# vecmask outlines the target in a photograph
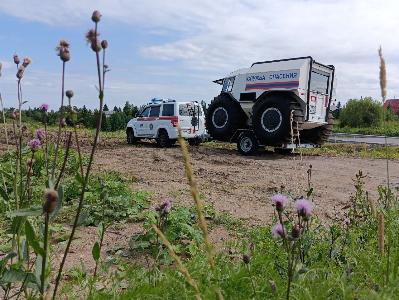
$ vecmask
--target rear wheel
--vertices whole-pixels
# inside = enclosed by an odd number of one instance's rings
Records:
[[[253,124],[256,135],[259,138],[261,142],[267,145],[281,145],[289,135],[290,129],[290,99],[285,99],[284,97],[276,96],[271,96],[255,104],[253,111]]]
[[[162,148],[165,148],[170,146],[171,144],[171,140],[169,138],[168,134],[166,130],[160,130],[160,131],[156,140],[158,145]]]
[[[311,129],[306,130],[302,130],[300,133],[301,138],[301,142],[305,143],[306,142],[318,145],[321,145],[328,141],[333,129],[334,119],[332,112],[328,114],[327,124],[322,126]]]
[[[135,137],[134,132],[132,128],[128,128],[126,131],[127,139],[127,143],[130,144],[135,144],[133,143],[137,142],[137,138]]]
[[[245,114],[237,101],[236,101],[225,94],[221,94],[212,101],[208,108],[206,118],[206,128],[209,134],[215,139],[223,141],[229,141],[233,134],[240,128],[245,128],[247,118]]]
[[[237,148],[239,152],[240,153],[244,155],[250,155],[255,153],[259,147],[258,142],[254,134],[250,132],[244,132],[239,135],[237,142]]]

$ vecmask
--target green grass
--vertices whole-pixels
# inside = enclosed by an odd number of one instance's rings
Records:
[[[395,137],[395,136],[399,136],[399,121],[389,121],[385,123],[387,124],[383,124],[377,127],[366,127],[360,128],[346,127],[342,127],[338,124],[337,123],[334,127],[334,132],[341,133],[355,134],[376,135],[383,135]]]

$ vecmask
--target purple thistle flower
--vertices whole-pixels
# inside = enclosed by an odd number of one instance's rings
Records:
[[[281,223],[278,223],[276,224],[272,227],[271,232],[274,238],[283,238],[284,236],[284,231],[283,227]]]
[[[38,129],[35,132],[34,137],[40,141],[42,141],[45,137],[45,133],[44,129],[40,129],[42,128]]]
[[[156,206],[156,211],[158,211],[162,217],[166,215],[170,212],[172,205],[172,203],[170,199],[166,199],[164,202],[157,207]]]
[[[36,138],[33,139],[28,142],[28,146],[32,151],[33,152],[37,151],[40,148],[41,144],[40,140]]]
[[[349,218],[345,218],[343,221],[343,223],[345,226],[349,226],[351,224],[351,220]]]
[[[48,104],[44,103],[39,107],[39,108],[44,111],[47,112],[49,107]]]
[[[288,198],[284,195],[280,194],[276,194],[271,197],[271,199],[276,208],[277,211],[283,211],[284,207],[285,207],[288,200]]]
[[[294,206],[297,211],[298,215],[302,216],[300,217],[308,218],[310,217],[312,213],[313,205],[309,200],[302,198],[295,201]]]

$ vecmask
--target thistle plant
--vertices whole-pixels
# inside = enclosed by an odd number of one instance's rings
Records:
[[[298,263],[301,258],[301,239],[309,229],[309,223],[312,213],[313,205],[309,200],[302,198],[297,199],[294,203],[294,207],[296,211],[296,218],[291,218],[286,210],[289,198],[281,194],[275,194],[271,199],[278,217],[278,222],[272,227],[271,232],[272,236],[278,240],[282,241],[281,245],[287,256],[287,280],[286,299],[290,299],[291,286],[293,279],[295,270]],[[287,223],[291,228],[290,232],[286,227]],[[286,217],[287,221],[284,221],[284,217]]]
[[[82,187],[79,199],[78,206],[70,235],[63,256],[56,279],[52,298],[55,299],[56,297],[62,274],[65,263],[72,241],[73,240],[83,206],[85,193],[88,183],[94,157],[97,147],[98,139],[101,128],[103,109],[104,93],[105,71],[105,48],[103,53],[102,64],[100,61],[101,44],[98,40],[98,24],[101,18],[101,14],[97,11],[94,11],[92,15],[92,19],[95,24],[95,28],[90,30],[86,37],[91,46],[91,48],[95,54],[97,68],[98,82],[99,113],[95,135],[88,163],[82,182]],[[62,90],[62,98],[63,100],[64,90]],[[102,68],[103,72],[100,72]]]

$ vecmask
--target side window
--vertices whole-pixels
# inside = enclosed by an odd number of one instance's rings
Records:
[[[223,84],[222,92],[223,91],[224,92],[231,92],[234,84],[235,77],[232,77],[224,79]]]
[[[324,94],[328,94],[329,80],[329,76],[324,74],[322,74],[313,70],[312,71],[311,76],[310,89],[311,91],[315,91]]]
[[[174,104],[163,104],[162,115],[163,116],[174,116],[174,106],[175,108]]]
[[[151,107],[151,110],[149,116],[152,117],[159,117],[160,110],[160,106],[155,106]]]
[[[148,117],[150,111],[150,107],[148,107],[144,109],[141,114],[143,117]]]

